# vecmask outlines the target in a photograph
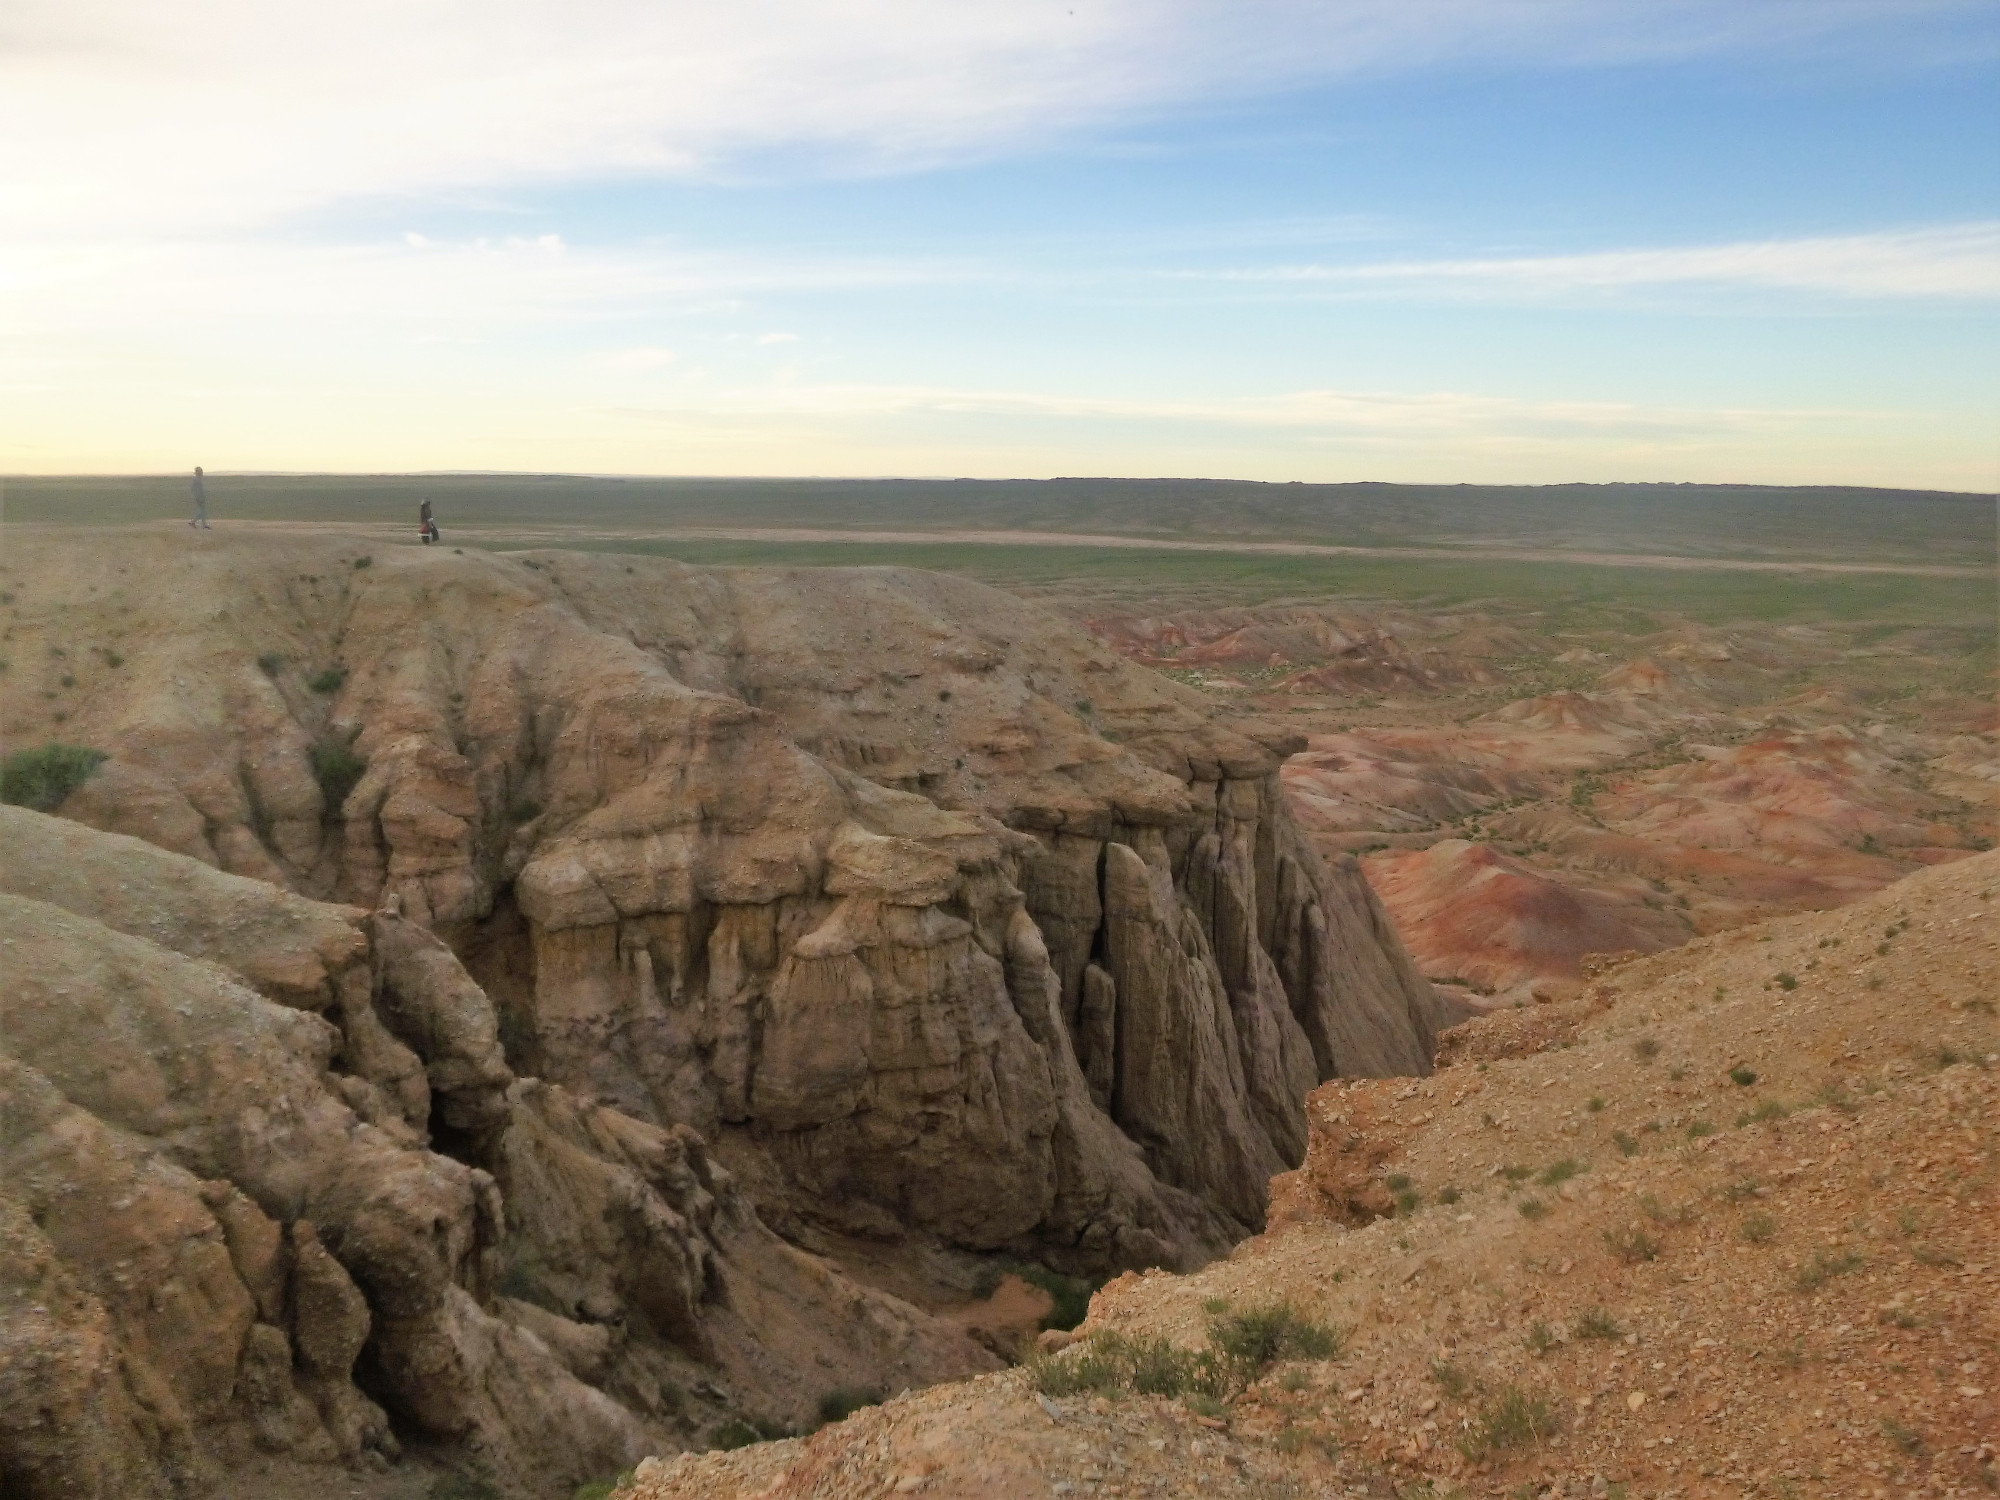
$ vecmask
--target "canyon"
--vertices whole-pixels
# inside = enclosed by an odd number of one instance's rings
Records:
[[[899,570],[712,570],[614,554],[426,551],[331,537],[96,535],[16,533],[3,563],[6,743],[86,745],[106,758],[46,811],[5,809],[5,879],[5,1475],[25,1496],[190,1494],[258,1457],[385,1467],[410,1447],[540,1494],[694,1442],[718,1421],[795,1425],[830,1388],[919,1386],[1000,1362],[940,1309],[995,1256],[1086,1274],[1206,1262],[1263,1225],[1269,1180],[1305,1158],[1304,1095],[1330,1077],[1427,1073],[1436,1029],[1462,1014],[1418,975],[1353,859],[1323,857],[1293,819],[1279,776],[1299,737],[1134,665],[1042,609],[967,581]]]

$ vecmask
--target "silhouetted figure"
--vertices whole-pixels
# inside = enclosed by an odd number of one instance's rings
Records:
[[[206,514],[206,499],[202,466],[195,466],[191,483],[191,495],[195,513],[188,523],[191,528],[210,529]]]
[[[420,533],[423,544],[427,545],[439,539],[439,533],[434,518],[432,501],[427,497],[420,502]]]

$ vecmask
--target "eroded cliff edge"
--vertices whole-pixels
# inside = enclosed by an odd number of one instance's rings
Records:
[[[534,1163],[568,1150],[682,1183],[681,1196],[733,1204],[744,1234],[914,1236],[1084,1269],[1200,1262],[1262,1224],[1268,1178],[1301,1160],[1304,1093],[1329,1076],[1428,1071],[1434,1002],[1353,867],[1324,866],[1292,824],[1275,781],[1282,736],[1218,721],[1210,704],[1006,595],[955,579],[897,570],[705,570],[615,554],[474,554],[255,537],[165,547],[159,535],[48,536],[10,546],[11,652],[64,651],[79,686],[60,702],[9,695],[8,744],[63,738],[113,755],[61,812],[302,896],[344,904],[371,999],[252,969],[313,948],[273,941],[225,966],[273,1001],[323,1018],[330,1105],[464,1183],[469,1240],[442,1281],[489,1309],[503,1281],[578,1327],[604,1327],[635,1298],[477,1220],[532,1221],[549,1183]],[[680,1264],[678,1291],[647,1314],[689,1358],[703,1358],[702,1267]],[[58,909],[118,929],[82,898]],[[376,1299],[340,1241],[330,1256]],[[612,1402],[645,1416],[641,1386]],[[577,1267],[605,1251],[568,1246]]]

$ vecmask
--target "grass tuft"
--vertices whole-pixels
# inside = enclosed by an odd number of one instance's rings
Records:
[[[1857,1252],[1838,1247],[1816,1249],[1811,1256],[1798,1267],[1793,1276],[1793,1284],[1796,1290],[1807,1292],[1815,1290],[1833,1277],[1851,1273],[1862,1268],[1865,1263],[1864,1257]]]
[[[1745,1066],[1740,1065],[1729,1070],[1728,1077],[1740,1087],[1748,1087],[1754,1084],[1758,1078],[1757,1072]]]
[[[1574,1336],[1580,1339],[1611,1340],[1622,1336],[1623,1330],[1609,1311],[1602,1307],[1593,1306],[1584,1310],[1576,1319],[1573,1328]]]
[[[1476,1414],[1469,1430],[1458,1446],[1469,1461],[1478,1462],[1494,1453],[1539,1443],[1558,1429],[1556,1414],[1546,1397],[1508,1384],[1500,1389],[1493,1400]]]
[[[1660,1253],[1661,1242],[1635,1225],[1619,1229],[1606,1229],[1602,1237],[1608,1249],[1624,1263],[1633,1264],[1655,1260]]]

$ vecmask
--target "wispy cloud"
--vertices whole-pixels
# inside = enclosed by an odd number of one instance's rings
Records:
[[[1413,0],[1011,0],[1010,4],[940,5],[931,0],[428,0],[350,0],[336,7],[228,0],[165,7],[152,0],[12,0],[0,29],[0,219],[14,234],[135,233],[257,223],[343,199],[644,175],[702,175],[757,170],[775,154],[835,171],[898,170],[991,155],[1201,101],[1295,88],[1362,73],[1485,59],[1556,68],[1840,41],[1889,53],[1929,44],[1925,21],[1942,21],[1960,41],[1991,12],[1977,0]]]
[[[1338,265],[1300,265],[1183,273],[1188,279],[1312,286],[1363,294],[1393,292],[1516,298],[1598,293],[1613,290],[1684,285],[1781,289],[1856,298],[2000,298],[2000,221],[1913,230],[1687,247],[1629,249],[1568,255],[1416,260]]]

